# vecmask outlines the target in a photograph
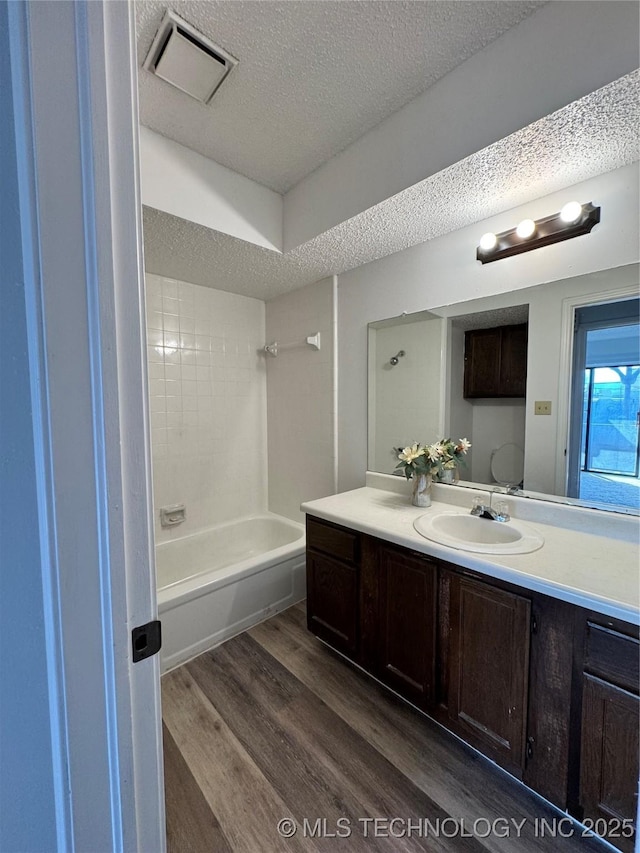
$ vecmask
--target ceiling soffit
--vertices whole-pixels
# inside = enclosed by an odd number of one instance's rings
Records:
[[[237,172],[282,193],[484,47],[543,5],[542,0],[489,0],[440,0],[436,2],[404,2],[400,0],[325,0],[318,2],[219,0],[184,0],[175,7],[179,15],[240,61],[208,106],[201,104],[141,68],[166,9],[167,0],[135,0],[141,124]]]
[[[329,230],[284,255],[270,251],[155,210],[145,209],[145,262],[148,271],[266,300],[332,274],[338,274],[458,229],[638,160],[640,113],[640,72],[634,72],[534,123]]]

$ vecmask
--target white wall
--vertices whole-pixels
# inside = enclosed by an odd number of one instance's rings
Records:
[[[471,467],[461,470],[461,478],[481,483],[490,483],[495,482],[491,472],[491,453],[502,445],[508,443],[515,443],[525,450],[525,400],[487,400],[473,400],[473,420],[470,434],[474,451]]]
[[[27,321],[21,239],[18,183],[10,68],[7,4],[0,2],[0,102],[3,118],[0,127],[0,196],[2,200],[0,312],[0,385],[2,396],[0,411],[0,439],[2,448],[0,508],[0,720],[0,850],[56,850],[57,837],[52,730],[49,705],[47,636],[44,617],[42,564],[38,530],[37,482],[30,385]]]
[[[405,324],[385,327],[375,330],[375,356],[369,363],[369,381],[375,383],[375,404],[369,406],[375,425],[374,456],[370,463],[371,470],[392,474],[398,460],[392,449],[416,442],[430,444],[442,437],[440,386],[440,371],[442,319],[436,318]],[[388,360],[401,349],[407,354],[400,358],[397,365],[391,366]]]
[[[272,300],[266,304],[266,328],[268,342],[278,341],[279,345],[296,344],[291,350],[282,349],[276,358],[267,357],[269,507],[271,511],[299,521],[304,520],[299,508],[301,502],[332,494],[336,491],[334,344],[335,338],[334,279],[326,279]],[[321,335],[321,351],[304,345],[305,338],[319,331]]]
[[[475,440],[473,430],[473,417],[474,411],[472,403],[463,397],[464,372],[464,331],[450,324],[448,332],[447,354],[448,364],[449,387],[445,389],[446,394],[445,401],[446,414],[445,421],[445,431],[447,435],[457,440],[464,437],[473,442],[464,459],[464,465],[460,466],[459,475],[462,480],[472,480],[475,445]]]
[[[367,324],[387,317],[525,288],[539,283],[578,276],[589,272],[637,262],[640,257],[639,224],[638,163],[587,181],[500,215],[340,275],[338,290],[338,372],[339,406],[338,413],[339,487],[341,491],[363,485],[366,467],[367,405]],[[479,237],[487,230],[499,232],[512,226],[526,216],[534,219],[556,212],[571,198],[602,205],[602,221],[590,234],[483,266],[474,258]],[[529,387],[533,399],[550,399],[548,382]]]
[[[265,248],[281,251],[283,243],[283,199],[279,194],[141,125],[140,130],[140,160],[142,203],[154,208],[222,232]]]
[[[264,302],[147,273],[146,280],[149,380],[153,458],[154,510],[156,542],[164,541],[237,518],[267,511],[266,372],[262,350],[265,340]],[[181,503],[186,504],[187,522],[172,528],[160,528],[159,507]]]

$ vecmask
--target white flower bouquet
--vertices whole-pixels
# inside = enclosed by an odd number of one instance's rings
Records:
[[[456,442],[448,437],[430,445],[422,445],[416,443],[404,448],[394,448],[399,460],[396,469],[403,469],[404,475],[408,479],[421,474],[440,479],[445,471],[453,471],[460,465],[464,465],[464,457],[471,446],[470,442],[465,438],[460,439]]]

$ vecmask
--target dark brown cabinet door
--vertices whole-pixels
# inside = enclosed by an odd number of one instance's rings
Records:
[[[500,381],[501,394],[514,397],[524,397],[526,393],[527,351],[528,332],[527,324],[516,326],[504,327],[501,344]]]
[[[635,821],[637,813],[639,762],[638,758],[639,744],[640,701],[636,695],[585,673],[583,687],[583,701],[580,798],[585,817],[597,822],[601,818],[602,825],[608,828],[613,826],[612,819],[616,821]],[[618,837],[609,839],[614,845],[625,851],[633,851],[635,838],[622,838]]]
[[[500,391],[500,358],[501,332],[499,328],[468,331],[465,335],[464,380],[464,398],[496,397]]]
[[[576,615],[576,605],[537,594],[532,600],[532,630],[530,654],[526,765],[522,781],[564,811],[568,805],[568,783],[571,743],[571,711],[574,659],[574,638]]]
[[[309,630],[332,645],[336,649],[354,658],[357,650],[358,600],[358,569],[354,566],[350,566],[325,555],[307,552],[307,622]]]
[[[526,392],[528,324],[517,325],[475,330],[465,332],[464,384],[464,398],[524,397]]]
[[[530,600],[470,578],[452,574],[451,583],[449,665],[450,669],[448,710],[452,729],[521,779],[524,763],[530,634]]]
[[[420,707],[427,708],[431,703],[433,695],[437,586],[437,569],[435,564],[426,558],[381,546],[379,560],[380,571],[379,580],[380,635],[379,660],[379,677],[403,696]]]

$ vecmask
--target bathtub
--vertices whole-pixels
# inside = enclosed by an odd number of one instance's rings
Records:
[[[297,602],[305,597],[305,534],[303,525],[273,514],[265,514],[214,527],[155,546],[159,617],[162,623],[161,667],[165,672]]]

